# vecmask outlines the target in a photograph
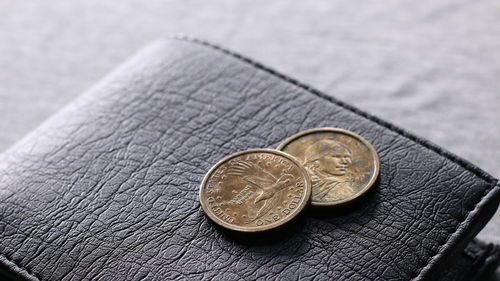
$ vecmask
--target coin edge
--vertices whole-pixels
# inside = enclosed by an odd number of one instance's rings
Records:
[[[282,151],[271,149],[251,149],[237,152],[225,157],[212,166],[205,175],[201,183],[199,190],[199,199],[203,212],[216,224],[234,231],[244,232],[248,232],[248,233],[265,231],[277,228],[287,223],[298,216],[309,203],[310,203],[312,191],[312,183],[309,174],[303,165],[294,157]],[[202,198],[203,198],[202,193],[207,182],[212,173],[221,165],[232,158],[249,153],[257,153],[260,152],[265,152],[275,154],[282,156],[291,161],[302,171],[302,173],[306,178],[306,183],[305,188],[306,194],[304,200],[299,205],[295,211],[295,214],[275,224],[270,224],[263,227],[256,227],[248,229],[248,228],[232,225],[222,221],[212,213]]]

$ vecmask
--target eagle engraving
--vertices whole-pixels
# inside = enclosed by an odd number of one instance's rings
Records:
[[[258,165],[245,161],[240,161],[229,168],[226,172],[227,175],[237,176],[242,178],[247,183],[256,188],[258,193],[253,202],[255,204],[255,208],[249,208],[248,213],[248,221],[245,223],[250,223],[267,214],[277,203],[281,201],[282,193],[281,191],[291,184],[294,177],[293,175],[286,173],[282,175],[278,178]],[[263,204],[260,208],[257,206]]]

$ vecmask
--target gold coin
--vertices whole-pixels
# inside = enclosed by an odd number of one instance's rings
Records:
[[[282,225],[298,215],[309,202],[311,191],[311,183],[308,173],[298,161],[289,155],[279,151],[267,149],[256,149],[239,152],[229,156],[219,162],[207,173],[202,182],[199,195],[202,208],[209,218],[219,225],[233,230],[247,232],[256,232],[271,229]]]
[[[335,128],[317,128],[300,132],[288,138],[279,145],[278,149],[295,157],[308,171],[312,182],[311,204],[323,206],[336,205],[350,201],[364,194],[375,182],[379,173],[380,165],[377,153],[371,144],[359,135],[346,130]]]

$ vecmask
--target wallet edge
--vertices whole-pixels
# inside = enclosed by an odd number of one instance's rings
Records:
[[[179,40],[189,42],[209,48],[230,56],[253,66],[321,98],[388,129],[442,156],[475,175],[477,177],[485,181],[488,185],[478,202],[469,208],[463,218],[457,225],[456,229],[448,235],[444,242],[437,248],[436,253],[432,254],[422,267],[420,267],[409,281],[417,281],[422,280],[432,275],[435,269],[439,268],[443,264],[443,260],[450,252],[462,250],[484,226],[490,219],[497,209],[500,198],[500,185],[497,185],[497,180],[493,177],[478,167],[458,156],[449,152],[429,141],[416,136],[399,127],[325,94],[313,88],[253,60],[236,53],[200,39],[183,35],[172,35],[160,40]],[[36,274],[17,264],[2,253],[0,253],[0,273],[7,273],[8,277],[39,281],[42,280]],[[470,229],[472,224],[476,224],[474,228]]]
[[[16,280],[37,281],[41,281],[41,279],[27,269],[19,265],[15,262],[6,257],[3,253],[0,253],[0,277],[4,277],[8,280]]]
[[[464,216],[457,225],[455,230],[449,234],[445,240],[422,266],[416,272],[408,281],[416,281],[423,280],[433,275],[434,271],[445,263],[444,259],[447,255],[456,251],[461,251],[470,242],[492,217],[498,207],[498,202],[500,199],[500,186],[498,185],[498,180],[470,162],[448,151],[429,141],[416,136],[397,126],[325,94],[314,88],[251,59],[232,51],[200,39],[182,34],[173,34],[162,40],[179,40],[200,45],[219,52],[242,61],[283,80],[310,93],[315,95],[367,119],[396,133],[444,157],[483,180],[488,184],[483,194],[478,201],[469,208]],[[470,227],[476,224],[473,228]]]

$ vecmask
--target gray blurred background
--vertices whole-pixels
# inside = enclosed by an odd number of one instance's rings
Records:
[[[500,177],[500,2],[493,0],[459,1],[442,0],[422,1],[399,0],[383,1],[336,0],[296,1],[285,0],[265,1],[135,1],[131,0],[115,1],[18,1],[0,0],[0,151],[5,150],[143,46],[169,33],[183,33],[202,38],[248,56],[331,95],[400,126],[441,146],[481,167],[496,177]],[[479,236],[485,240],[500,243],[500,212]]]

